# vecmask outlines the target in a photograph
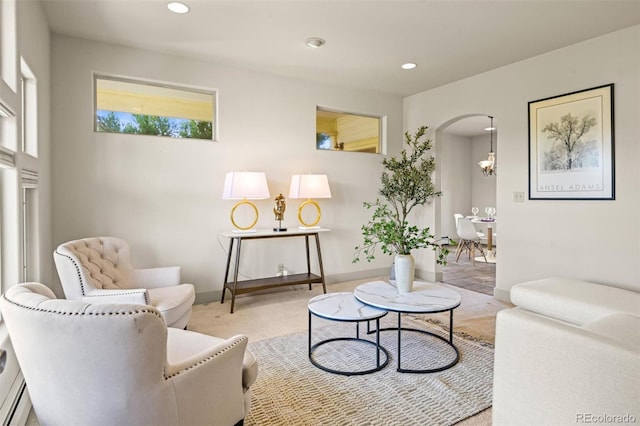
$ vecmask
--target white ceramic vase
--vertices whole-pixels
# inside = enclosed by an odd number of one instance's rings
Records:
[[[413,285],[415,274],[415,261],[413,255],[395,255],[395,278],[398,291],[401,294],[411,292]]]

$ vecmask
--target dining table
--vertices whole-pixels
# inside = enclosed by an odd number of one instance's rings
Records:
[[[484,262],[486,256],[486,263],[496,263],[496,254],[493,248],[493,228],[497,221],[495,218],[479,217],[471,217],[471,222],[475,224],[479,224],[485,226],[487,231],[487,251],[485,256],[476,257],[474,260]]]

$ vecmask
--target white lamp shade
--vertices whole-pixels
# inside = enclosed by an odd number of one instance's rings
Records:
[[[289,198],[295,199],[300,198],[331,198],[331,194],[326,174],[305,174],[303,175],[293,175],[291,179]]]
[[[231,200],[246,199],[265,199],[270,198],[270,193],[268,187],[265,173],[261,172],[229,172],[226,175],[222,198]]]

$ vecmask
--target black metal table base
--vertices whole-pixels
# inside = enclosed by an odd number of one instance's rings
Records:
[[[401,314],[403,313],[398,312],[398,323],[397,327],[383,328],[378,331],[397,331],[397,371],[403,373],[414,373],[421,374],[438,372],[443,371],[452,367],[458,363],[460,356],[459,350],[458,349],[453,342],[453,309],[450,310],[449,339],[447,340],[446,338],[434,333],[425,330],[410,328],[403,328],[401,322]],[[455,358],[446,365],[434,368],[426,369],[406,369],[401,366],[402,335],[402,331],[415,332],[431,336],[443,341],[455,351]],[[368,333],[372,333],[376,330],[368,331]]]
[[[308,356],[311,363],[318,368],[324,371],[335,374],[348,376],[368,374],[379,371],[388,364],[390,357],[387,349],[380,345],[380,338],[379,333],[381,330],[379,326],[379,317],[376,321],[376,330],[369,330],[369,321],[348,321],[351,322],[356,322],[356,337],[337,337],[320,341],[312,345],[312,327],[311,323],[312,313],[309,311],[308,351]],[[354,341],[372,345],[376,347],[376,366],[372,369],[353,371],[332,369],[321,364],[315,359],[313,355],[316,349],[323,345],[338,341]],[[375,332],[376,336],[375,342],[360,338],[359,333],[359,322],[367,322],[367,334]],[[381,363],[381,353],[384,354],[384,361]]]

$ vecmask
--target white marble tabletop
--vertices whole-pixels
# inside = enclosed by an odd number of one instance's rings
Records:
[[[384,316],[386,311],[364,304],[354,298],[353,292],[338,292],[336,293],[329,293],[320,295],[313,298],[309,301],[308,306],[309,311],[318,316],[326,319],[346,321],[362,321],[374,319]]]
[[[470,219],[472,223],[479,224],[483,224],[488,226],[489,227],[497,223],[497,219],[493,218],[491,219],[480,217],[476,217]]]
[[[364,303],[375,307],[389,311],[409,313],[425,313],[445,311],[452,309],[460,305],[462,296],[458,293],[442,285],[428,282],[415,281],[411,292],[399,294],[394,281],[390,281],[376,281],[363,284],[358,286],[354,291],[355,298]]]
[[[221,235],[227,238],[243,239],[273,237],[282,237],[304,235],[310,235],[320,233],[328,232],[331,230],[323,227],[303,229],[289,227],[287,231],[274,231],[271,229],[262,229],[246,231],[226,232],[222,232]]]

